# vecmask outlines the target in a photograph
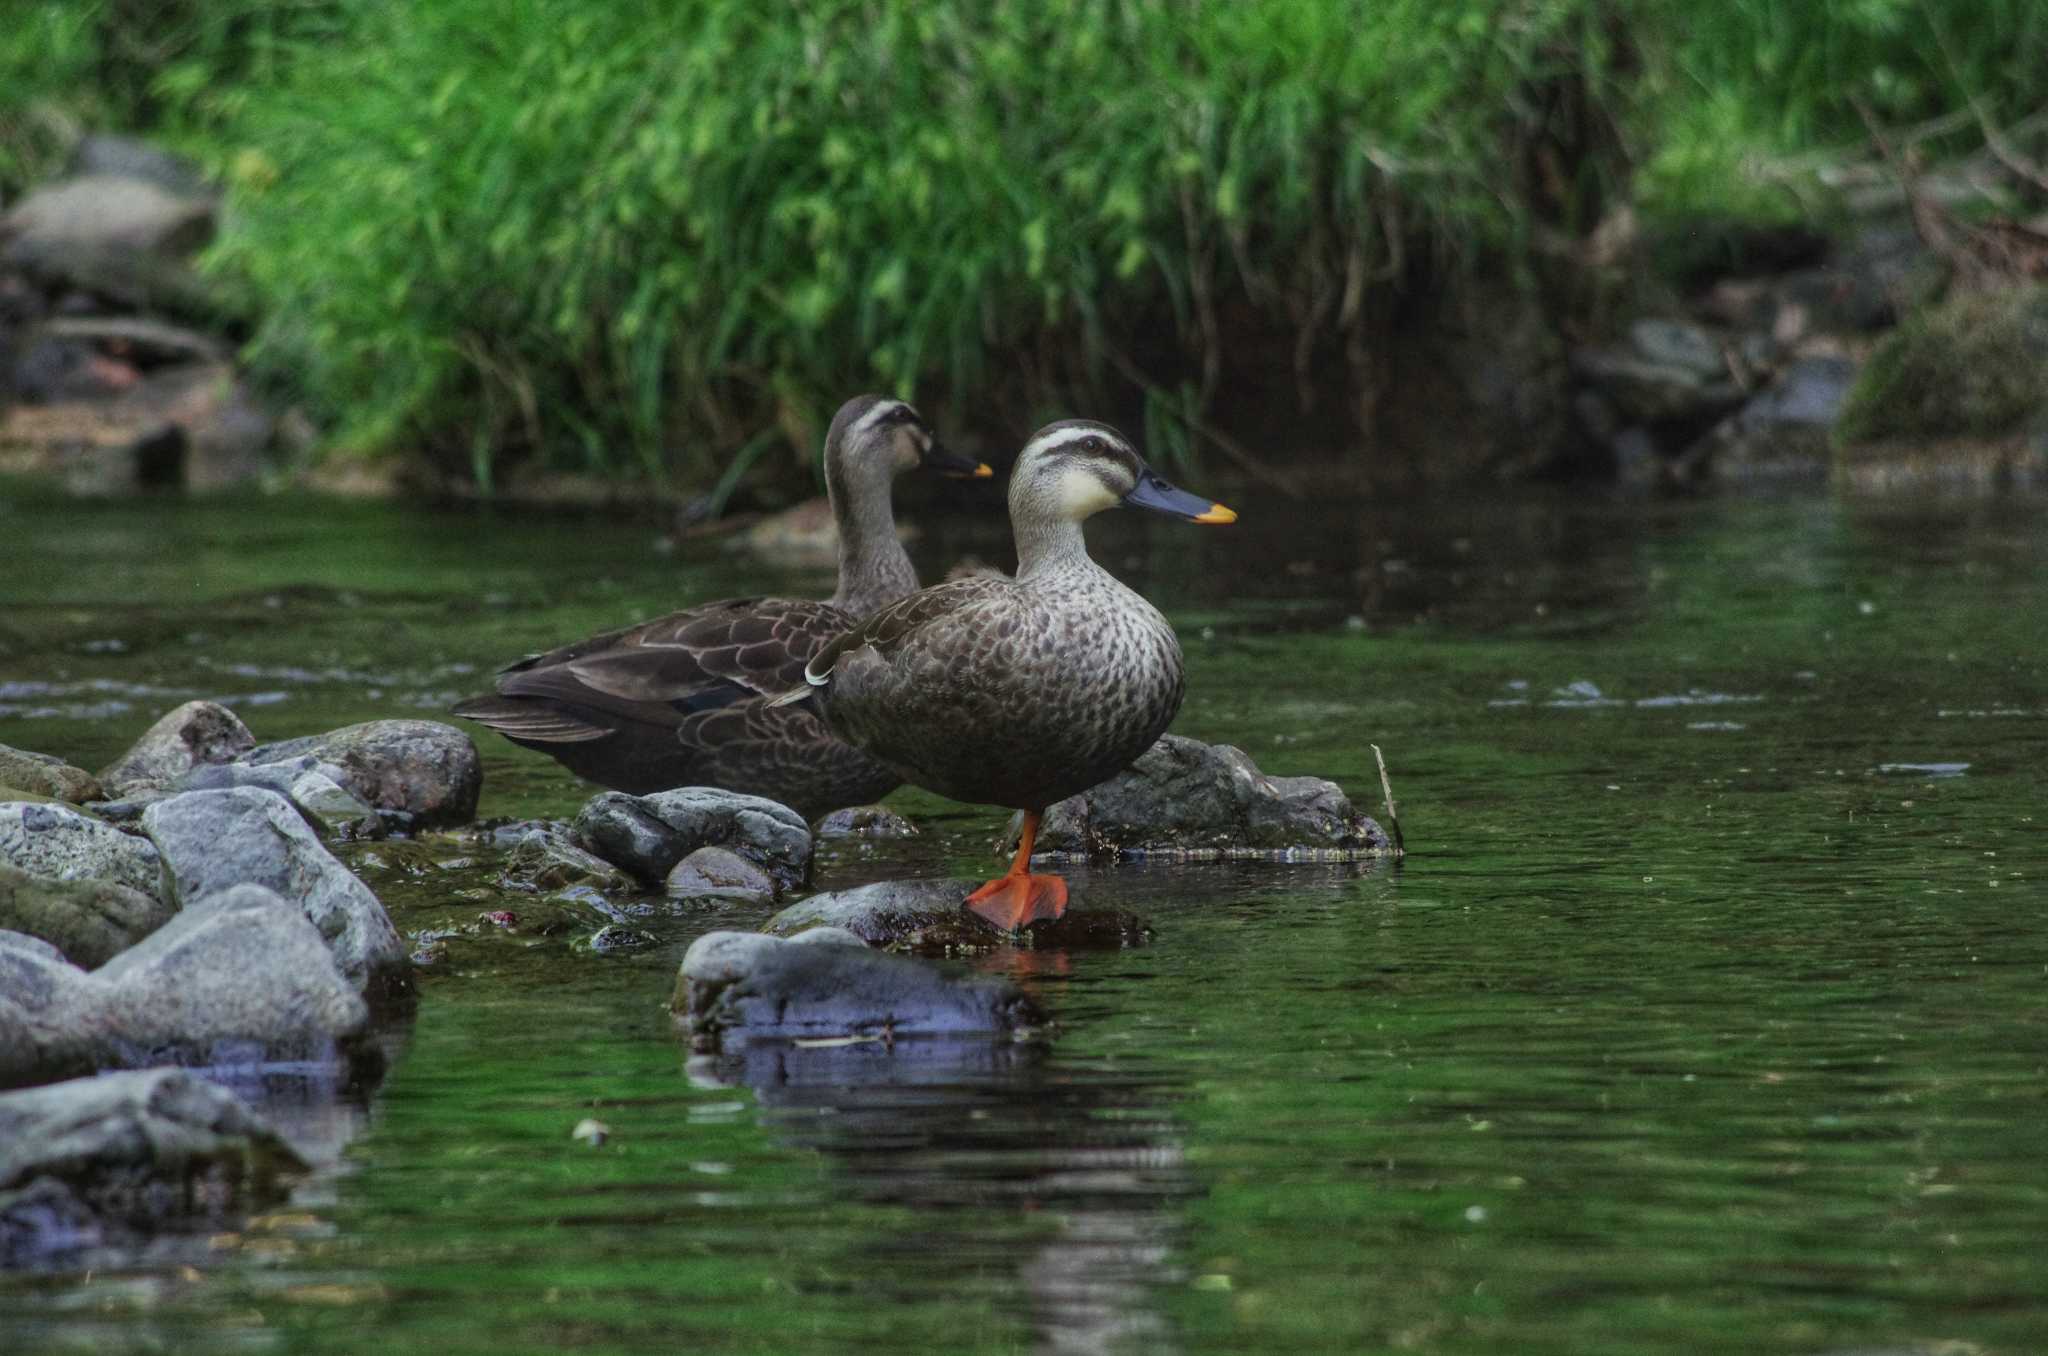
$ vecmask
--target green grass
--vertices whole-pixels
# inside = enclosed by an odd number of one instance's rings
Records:
[[[29,21],[1,50],[0,186],[46,167],[63,117],[147,128],[200,156],[229,183],[235,212],[212,265],[254,281],[269,316],[248,354],[266,382],[306,406],[341,451],[423,450],[487,484],[515,459],[699,490],[748,476],[795,478],[839,399],[863,388],[915,395],[948,425],[1014,430],[1073,408],[1142,414],[1148,441],[1169,460],[1187,447],[1192,419],[1246,393],[1283,409],[1312,380],[1329,408],[1364,386],[1395,311],[1483,266],[1489,278],[1525,276],[1534,229],[1585,231],[1639,169],[1641,199],[1655,210],[1809,211],[1756,166],[1860,136],[1853,99],[1902,122],[1956,107],[1968,88],[2004,119],[2020,115],[2048,58],[2048,20],[2030,0],[1725,0],[1332,0],[1199,5],[1170,0],[826,0],[794,8],[730,0],[439,0],[431,5],[295,0],[67,0],[26,4]]]

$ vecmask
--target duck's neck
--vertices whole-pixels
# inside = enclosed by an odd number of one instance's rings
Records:
[[[916,574],[896,532],[891,501],[892,477],[887,467],[848,468],[828,459],[827,490],[839,538],[838,584],[831,604],[861,617],[917,590]]]
[[[1031,515],[1014,520],[1013,528],[1018,554],[1017,578],[1021,580],[1075,569],[1093,570],[1098,568],[1088,555],[1081,524],[1069,518]]]

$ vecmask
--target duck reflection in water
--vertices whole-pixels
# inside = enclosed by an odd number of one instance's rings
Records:
[[[757,1094],[762,1123],[789,1145],[831,1154],[857,1199],[907,1208],[914,1214],[904,1232],[846,1261],[869,1292],[886,1295],[913,1288],[957,1294],[963,1285],[992,1283],[1029,1318],[1040,1352],[1172,1351],[1178,1345],[1155,1300],[1162,1287],[1175,1282],[1179,1205],[1195,1193],[1170,1105],[1182,1095],[1174,1085],[1128,1069],[1056,1059],[1044,1043],[980,1039],[899,1039],[819,1047],[767,1041],[689,1060],[689,1075],[702,1086],[747,1086]]]

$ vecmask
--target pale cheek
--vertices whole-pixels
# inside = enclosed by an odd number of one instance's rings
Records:
[[[1083,473],[1064,476],[1059,484],[1058,494],[1061,516],[1073,520],[1082,519],[1113,506],[1119,501],[1096,476]]]

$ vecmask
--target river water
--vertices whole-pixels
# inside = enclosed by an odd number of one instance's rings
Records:
[[[1033,987],[1059,1022],[1044,1045],[866,1046],[693,1059],[665,1011],[681,952],[703,930],[756,925],[765,909],[635,915],[660,944],[620,955],[473,921],[508,906],[485,858],[448,839],[347,850],[406,931],[458,927],[377,1087],[312,1113],[346,1154],[247,1225],[109,1266],[0,1277],[4,1350],[501,1353],[510,1351],[2023,1352],[2048,1347],[2048,624],[2048,530],[2040,502],[1860,503],[1821,496],[1644,503],[1523,495],[1389,504],[1248,499],[1230,530],[1109,516],[1090,527],[1097,556],[1163,605],[1188,650],[1190,695],[1177,731],[1246,748],[1269,773],[1330,776],[1377,810],[1371,744],[1386,751],[1411,854],[1399,866],[1100,866],[1074,874],[1077,897],[1146,915],[1152,942],[1118,952],[1001,952],[979,963]],[[432,716],[516,654],[713,595],[829,588],[829,579],[592,518],[488,515],[301,499],[79,503],[12,493],[0,508],[0,741],[100,767],[164,709],[194,695],[228,702],[266,739],[382,716]],[[1003,815],[905,790],[892,800],[925,830],[907,843],[827,848],[816,883],[984,869]],[[590,788],[483,732],[486,816],[569,816]],[[968,552],[1003,562],[1001,519],[965,492],[944,501],[915,553],[928,572]],[[570,1137],[585,1116],[611,1128],[600,1149]]]

